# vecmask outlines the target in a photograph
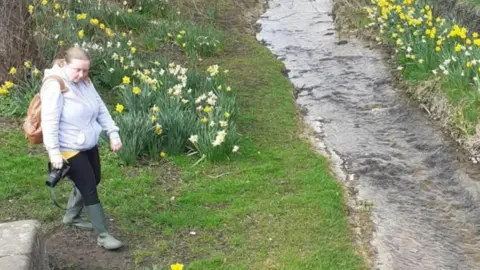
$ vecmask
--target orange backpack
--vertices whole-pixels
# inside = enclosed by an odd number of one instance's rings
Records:
[[[25,138],[27,138],[31,144],[39,144],[43,143],[43,137],[41,125],[41,104],[40,93],[37,93],[30,102],[26,117],[23,124],[23,129],[25,134]],[[57,81],[60,85],[61,92],[64,93],[68,90],[67,89],[63,80],[60,76],[52,75],[44,78],[42,82],[42,86],[48,79],[53,79]]]

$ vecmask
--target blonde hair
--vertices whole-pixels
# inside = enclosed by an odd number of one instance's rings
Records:
[[[67,64],[71,63],[73,59],[90,61],[90,57],[87,52],[83,49],[78,47],[71,47],[64,52],[62,58],[58,58],[53,61],[53,66],[63,67]],[[83,79],[86,83],[90,83],[92,81],[87,77],[89,76],[85,76]]]
[[[84,49],[77,47],[72,47],[68,49],[63,53],[63,57],[55,59],[53,62],[53,66],[57,65],[57,66],[61,67],[65,66],[66,63],[71,63],[72,59],[83,60],[90,61],[90,58],[88,54]]]

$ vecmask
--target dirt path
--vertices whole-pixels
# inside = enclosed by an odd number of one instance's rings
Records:
[[[133,269],[133,260],[130,252],[130,248],[127,246],[117,251],[108,251],[96,245],[96,234],[92,231],[88,231],[65,226],[62,225],[52,230],[52,232],[46,235],[46,245],[50,263],[53,270],[65,270],[69,269],[82,270],[108,270],[106,269],[116,270]],[[111,232],[120,237],[119,231],[115,229]]]

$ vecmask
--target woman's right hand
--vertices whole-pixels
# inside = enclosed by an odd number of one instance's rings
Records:
[[[55,155],[50,157],[50,163],[51,163],[53,168],[57,169],[61,169],[63,166],[63,159],[62,155]]]

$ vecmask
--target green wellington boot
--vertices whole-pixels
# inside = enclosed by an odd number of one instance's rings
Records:
[[[78,189],[74,187],[70,195],[67,205],[67,210],[63,218],[63,223],[67,225],[71,225],[82,228],[87,229],[93,229],[92,224],[81,219],[80,215],[84,206],[84,203],[81,195]]]
[[[91,222],[94,228],[98,235],[97,240],[97,245],[98,245],[108,250],[113,250],[121,248],[123,245],[123,243],[116,239],[109,233],[102,205],[101,203],[93,205],[86,206],[87,212]]]

